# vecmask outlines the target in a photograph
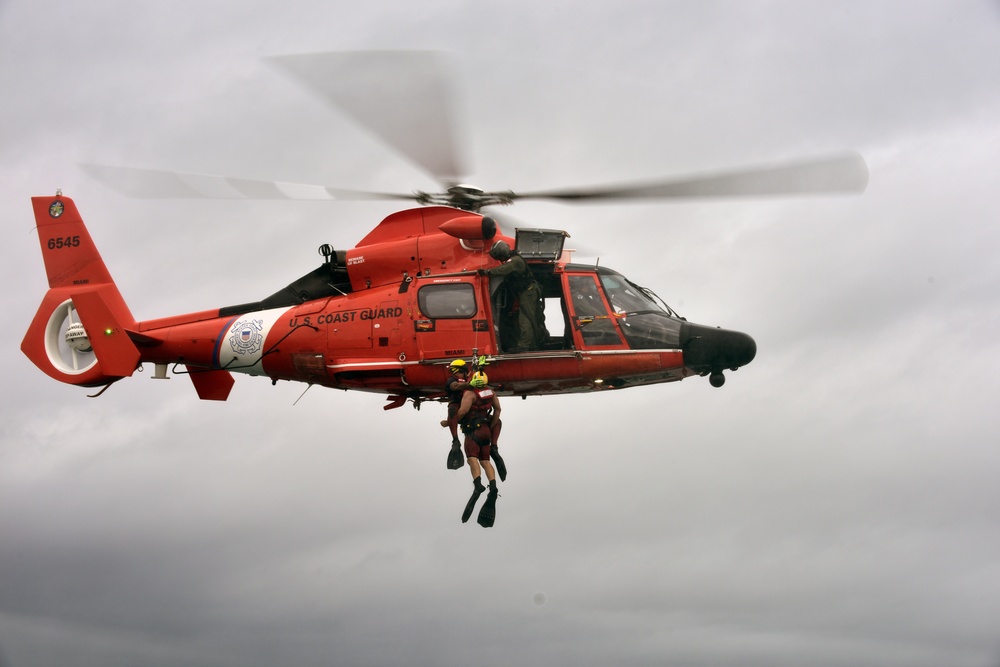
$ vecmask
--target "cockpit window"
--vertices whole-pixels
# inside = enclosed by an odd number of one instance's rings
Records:
[[[631,349],[675,349],[680,347],[680,337],[681,319],[652,292],[629,281],[619,274],[602,273],[600,277],[613,309],[618,317],[618,324]]]
[[[468,283],[452,283],[450,284],[429,285],[421,288],[418,293],[418,305],[424,316],[433,319],[450,319],[471,318],[475,316],[477,309],[473,285]]]
[[[656,312],[649,311],[642,313],[635,313],[619,318],[619,326],[631,349],[680,349],[680,339],[681,321],[671,317],[663,312]]]
[[[607,293],[613,309],[617,314],[633,312],[653,311],[662,311],[675,315],[671,309],[660,301],[654,294],[645,288],[640,287],[632,283],[620,275],[605,273],[599,277]]]

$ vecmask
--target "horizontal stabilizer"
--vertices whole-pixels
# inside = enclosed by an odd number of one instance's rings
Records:
[[[226,401],[235,381],[230,372],[223,370],[204,370],[188,366],[187,369],[200,399],[205,400]]]

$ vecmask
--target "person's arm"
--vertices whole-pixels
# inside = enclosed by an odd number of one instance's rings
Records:
[[[496,267],[491,268],[486,271],[489,276],[494,277],[505,277],[513,273],[523,273],[527,271],[527,266],[524,260],[518,255],[514,255],[510,260]]]
[[[474,401],[475,395],[472,391],[466,391],[463,395],[462,401],[455,415],[456,421],[460,421],[470,410]]]
[[[494,392],[493,401],[493,409],[491,423],[491,429],[496,426],[500,419],[501,407],[500,402],[498,397]]]

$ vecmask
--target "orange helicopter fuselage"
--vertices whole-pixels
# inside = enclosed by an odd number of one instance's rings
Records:
[[[647,292],[608,268],[573,263],[561,246],[566,233],[552,230],[519,230],[516,239],[500,235],[489,217],[444,206],[410,209],[388,216],[350,251],[327,251],[328,262],[281,291],[259,302],[140,322],[133,320],[71,199],[60,196],[32,199],[50,288],[22,344],[22,350],[39,368],[60,381],[94,388],[130,375],[145,363],[154,364],[156,378],[168,371],[189,374],[202,399],[226,400],[237,373],[389,395],[392,408],[405,402],[441,398],[449,362],[460,357],[488,363],[490,382],[503,395],[538,395],[600,390],[665,382],[737,368],[753,359],[755,344],[744,334],[687,323]],[[498,265],[487,251],[498,238],[506,241],[523,256],[541,288],[548,336],[537,349],[512,353],[505,350],[513,295],[504,295],[499,280],[480,271]],[[67,322],[77,338],[67,351]]]

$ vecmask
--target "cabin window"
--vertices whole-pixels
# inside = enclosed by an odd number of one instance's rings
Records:
[[[473,285],[469,283],[453,283],[449,284],[428,285],[421,288],[418,293],[418,303],[420,310],[425,317],[432,319],[465,319],[474,317],[477,312],[477,307]]]

